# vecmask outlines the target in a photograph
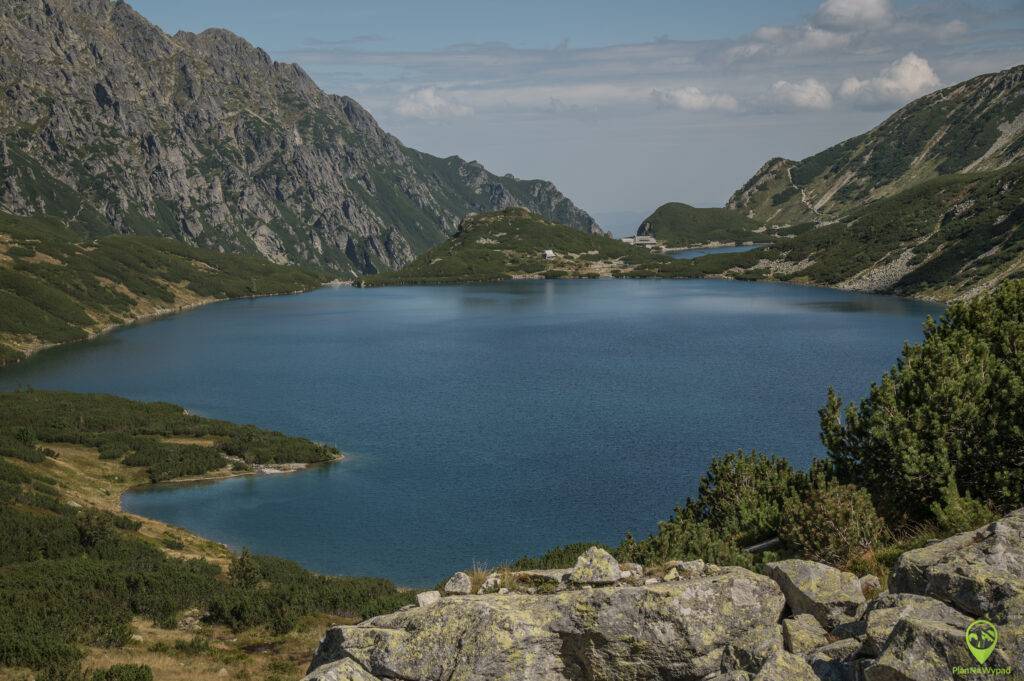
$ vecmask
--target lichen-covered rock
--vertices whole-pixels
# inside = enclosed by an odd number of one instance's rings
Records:
[[[886,594],[872,602],[869,606],[864,618],[866,625],[863,650],[866,656],[876,657],[880,655],[892,631],[902,619],[910,618],[927,622],[942,623],[964,631],[972,620],[944,603],[928,597],[911,594]]]
[[[380,681],[378,678],[368,673],[357,663],[350,658],[320,666],[301,680],[304,681]]]
[[[881,581],[876,575],[869,574],[862,576],[859,580],[862,591],[866,599],[871,599],[876,597],[883,592]]]
[[[730,670],[721,668],[726,646],[762,645],[766,638],[778,637],[778,621],[784,606],[783,596],[774,581],[740,568],[730,568],[715,576],[641,587],[619,586],[571,590],[545,595],[506,594],[446,599],[429,608],[418,608],[375,618],[358,625],[331,628],[319,648],[310,670],[344,658],[353,658],[364,670],[377,677],[429,681],[488,681],[529,679],[539,681],[643,679],[697,679]]]
[[[865,668],[864,673],[866,681],[945,681],[953,678],[953,667],[972,667],[977,665],[965,644],[964,629],[939,622],[930,622],[908,618],[899,621],[886,642],[885,648],[880,658]],[[1003,651],[997,648],[987,662],[988,667],[1006,667],[1011,665]]]
[[[645,574],[644,567],[637,563],[625,562],[620,564],[620,569],[625,572],[627,570],[630,574],[631,578],[638,579],[643,578]]]
[[[464,572],[457,572],[448,580],[444,586],[444,593],[451,595],[467,595],[471,593],[472,587],[472,582],[470,576]]]
[[[922,548],[910,551],[902,555],[890,579],[890,591],[920,594],[944,601],[965,613],[979,617],[994,612],[1001,602],[1024,595],[1024,508],[980,529],[960,534]]]
[[[667,569],[675,569],[680,579],[686,579],[704,575],[706,570],[706,565],[703,560],[698,559],[687,561],[670,561],[664,564]]]
[[[812,614],[827,631],[840,624],[857,620],[863,612],[866,602],[858,578],[854,575],[823,564],[801,560],[785,560],[766,565],[766,574],[779,584],[793,613],[798,614]]]
[[[434,604],[440,601],[441,597],[441,593],[435,590],[433,591],[421,592],[416,595],[417,603],[420,607],[426,607]]]
[[[530,570],[518,571],[510,574],[508,580],[514,590],[532,593],[548,593],[563,587],[569,580],[572,569],[549,569],[547,570]]]
[[[776,655],[769,659],[754,677],[752,681],[820,681],[811,666],[807,664],[802,657],[780,650]]]
[[[497,592],[501,587],[502,583],[502,579],[500,575],[496,573],[490,573],[485,579],[481,585],[479,593],[484,594]]]
[[[803,654],[828,643],[828,635],[814,616],[804,613],[782,621],[784,639],[786,650],[792,653]]]
[[[1012,657],[1018,660],[1024,659],[1024,508],[982,528],[957,535],[931,545],[905,553],[899,560],[890,580],[890,591],[925,595],[942,601],[973,618],[984,617],[998,625],[1002,639],[1001,647]]]
[[[571,581],[577,584],[604,585],[615,583],[621,579],[621,568],[613,556],[605,550],[598,547],[592,547],[578,558],[576,564],[569,577]]]

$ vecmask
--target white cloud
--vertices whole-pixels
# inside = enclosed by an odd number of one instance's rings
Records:
[[[734,111],[738,109],[738,102],[735,97],[727,94],[708,94],[696,87],[688,86],[679,88],[665,89],[652,89],[651,94],[652,98],[661,106],[672,107],[688,111],[704,111],[713,110]]]
[[[874,105],[898,103],[903,103],[932,91],[940,85],[940,81],[927,60],[911,52],[882,70],[879,76],[864,80],[854,77],[847,78],[842,84],[839,91],[840,97],[864,104]]]
[[[396,112],[403,117],[433,120],[466,116],[474,113],[473,108],[457,102],[443,95],[435,87],[427,87],[415,91],[403,97],[397,104],[395,108]]]
[[[797,82],[791,82],[783,80],[777,81],[771,86],[769,96],[771,103],[777,106],[816,110],[826,110],[831,108],[833,104],[833,97],[828,88],[818,80],[810,78]]]
[[[881,25],[892,17],[892,8],[889,0],[826,0],[819,8],[815,17],[816,23],[822,26],[845,29],[858,29]]]

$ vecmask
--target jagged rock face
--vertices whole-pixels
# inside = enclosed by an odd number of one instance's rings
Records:
[[[110,232],[160,234],[227,251],[257,253],[275,261],[313,264],[346,273],[398,267],[451,234],[466,213],[520,206],[590,233],[600,230],[592,218],[572,204],[551,183],[494,176],[478,164],[454,157],[441,159],[409,149],[379,127],[371,116],[352,99],[324,94],[298,66],[274,62],[267,54],[223,29],[167,36],[123,3],[104,0],[6,0],[0,4],[0,207],[18,214],[46,213],[60,216],[77,229],[94,234]]]

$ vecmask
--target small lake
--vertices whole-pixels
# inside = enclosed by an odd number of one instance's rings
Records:
[[[703,248],[690,248],[681,250],[669,251],[669,256],[674,259],[687,260],[695,259],[709,255],[728,253],[742,253],[764,248],[764,244],[754,244],[752,245],[743,245]]]
[[[919,341],[924,317],[941,313],[940,306],[894,298],[776,284],[717,281],[525,281],[486,285],[368,289],[330,288],[303,295],[225,302],[111,333],[94,341],[53,349],[0,373],[0,390],[26,386],[112,393],[138,399],[176,402],[199,414],[255,424],[334,444],[349,455],[343,462],[290,475],[238,478],[218,483],[157,488],[125,495],[125,510],[173,523],[238,548],[288,557],[323,573],[384,576],[408,586],[426,586],[474,563],[492,566],[563,543],[587,540],[617,544],[626,532],[645,536],[690,493],[713,455],[753,447],[788,457],[800,467],[821,454],[816,413],[832,384],[848,399],[859,398],[896,361],[904,341]]]

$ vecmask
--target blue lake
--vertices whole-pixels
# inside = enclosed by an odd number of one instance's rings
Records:
[[[699,258],[708,255],[726,253],[741,253],[763,248],[763,244],[757,244],[753,245],[743,245],[701,248],[689,248],[680,250],[670,251],[668,253],[671,258],[681,260],[689,260]]]
[[[204,415],[251,423],[334,444],[349,455],[341,463],[289,475],[239,478],[211,484],[155,488],[125,495],[125,510],[164,520],[234,546],[288,557],[322,573],[384,575],[410,587],[427,585],[474,563],[491,566],[562,543],[590,540],[618,543],[627,531],[644,536],[693,490],[710,458],[725,451],[754,447],[788,457],[802,467],[821,453],[816,412],[832,384],[848,399],[859,398],[897,359],[904,341],[920,340],[922,320],[943,308],[921,302],[795,286],[725,281],[530,281],[474,286],[326,289],[304,295],[226,302],[118,331],[86,343],[50,350],[0,373],[0,390],[24,386],[114,393],[136,399],[172,401]]]

